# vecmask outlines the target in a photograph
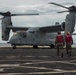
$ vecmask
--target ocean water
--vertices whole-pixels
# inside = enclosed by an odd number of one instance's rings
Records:
[[[0,47],[11,47],[11,44],[4,43],[0,43]],[[72,47],[76,47],[76,43],[73,43]]]
[[[73,39],[73,43],[76,44],[76,35],[72,35]]]
[[[7,46],[7,47],[11,46],[11,44],[5,43],[0,43],[0,46]],[[73,46],[76,47],[76,43],[73,43]]]

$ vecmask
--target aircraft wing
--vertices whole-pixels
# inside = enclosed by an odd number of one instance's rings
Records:
[[[52,26],[40,27],[40,31],[51,32],[53,32],[64,31],[64,29],[62,25],[52,25]]]
[[[20,30],[26,30],[24,31],[28,30],[28,27],[19,27],[7,26],[6,29],[12,29],[13,31],[14,32]]]

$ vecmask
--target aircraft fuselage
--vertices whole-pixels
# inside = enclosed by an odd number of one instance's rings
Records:
[[[18,33],[12,36],[10,40],[8,41],[12,44],[19,45],[48,45],[55,44],[55,38],[57,33],[56,32],[50,33],[37,31],[29,31],[25,32],[27,31],[21,32],[20,30],[20,34]]]

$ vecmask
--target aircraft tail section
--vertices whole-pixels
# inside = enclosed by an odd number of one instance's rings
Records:
[[[12,26],[11,17],[4,17],[3,16],[1,25],[2,29],[2,40],[7,41],[8,41],[9,37],[10,29],[7,29],[7,26]]]
[[[75,22],[75,12],[69,12],[71,13],[67,15],[65,21],[65,35],[68,31],[72,34],[74,32]]]

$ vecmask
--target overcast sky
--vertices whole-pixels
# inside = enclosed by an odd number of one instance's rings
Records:
[[[20,16],[12,17],[12,21],[14,26],[18,26],[31,27],[29,26],[33,27],[44,26],[48,26],[54,24],[56,23],[54,22],[58,22],[61,23],[65,21],[65,18],[68,13],[69,12],[65,13],[60,14],[56,12],[61,11],[66,10],[66,9],[53,5],[47,3],[50,2],[54,2],[65,6],[68,7],[72,5],[76,5],[76,0],[0,0],[0,12],[5,12],[10,11],[12,13],[17,13],[15,14],[20,13],[38,13],[41,15],[37,16]],[[0,27],[1,25],[1,19],[0,21]],[[1,38],[0,36],[0,41],[2,41]],[[0,18],[2,17],[1,15]],[[1,30],[1,27],[0,29]],[[1,34],[1,31],[0,32]]]

